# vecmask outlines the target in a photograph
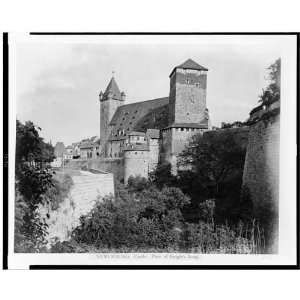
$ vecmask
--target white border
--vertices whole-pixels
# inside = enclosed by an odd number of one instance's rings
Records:
[[[9,222],[9,255],[8,260],[9,268],[19,269],[28,268],[28,264],[75,264],[98,265],[120,264],[125,265],[130,264],[187,265],[191,264],[202,265],[295,265],[296,261],[296,163],[296,36],[282,36],[282,85],[281,118],[280,173],[280,228],[279,255],[203,255],[199,254],[184,258],[181,254],[146,254],[144,258],[141,254],[112,254],[107,257],[101,254],[13,254],[14,210],[14,177],[16,98],[16,84],[15,80],[16,64],[15,44],[21,42],[57,42],[61,43],[72,42],[99,43],[103,42],[110,43],[132,43],[136,44],[145,43],[201,43],[201,36],[196,35],[188,36],[183,35],[173,36],[146,36],[140,35],[134,36],[31,36],[27,34],[10,34],[9,39],[9,96],[9,125],[10,129],[9,140],[9,184]],[[218,36],[214,35],[209,37],[212,43],[218,44],[222,40],[248,43],[251,36],[235,35],[225,35]],[[258,35],[262,40],[270,36]]]

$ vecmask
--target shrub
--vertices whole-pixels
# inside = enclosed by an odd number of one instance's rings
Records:
[[[79,226],[73,231],[73,237],[77,242],[95,246],[99,248],[108,248],[119,249],[124,247],[132,249],[151,248],[166,249],[169,247],[176,248],[179,243],[180,235],[176,228],[182,225],[183,218],[180,210],[189,200],[178,188],[163,188],[161,191],[154,187],[150,187],[137,194],[135,198],[126,197],[130,194],[123,193],[121,197],[111,198],[106,198],[98,202],[92,211],[88,214],[81,217]]]
[[[45,202],[49,203],[49,206],[50,210],[57,210],[59,206],[64,200],[67,196],[73,184],[73,180],[69,174],[56,174],[54,178],[53,179],[53,186],[52,186],[46,191],[44,196],[45,200]]]

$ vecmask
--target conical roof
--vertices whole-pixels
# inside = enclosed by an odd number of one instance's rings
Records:
[[[191,59],[187,59],[185,62],[175,67],[172,71],[170,75],[171,76],[175,69],[179,68],[186,69],[199,70],[208,71],[208,69],[200,65]]]
[[[113,96],[111,96],[115,99],[121,100],[121,93],[117,84],[114,78],[115,77],[112,77],[104,93],[104,96],[107,96],[109,92],[111,92]]]

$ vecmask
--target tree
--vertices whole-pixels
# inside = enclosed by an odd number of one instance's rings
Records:
[[[45,241],[45,236],[47,232],[47,224],[41,219],[37,208],[46,201],[45,195],[48,190],[53,186],[52,171],[42,163],[52,161],[54,154],[54,150],[51,144],[45,143],[38,133],[41,129],[29,121],[24,124],[17,120],[16,129],[16,188],[15,211],[16,215],[15,240],[15,248],[16,252],[36,252],[42,247]]]
[[[166,162],[167,163],[159,163],[157,167],[150,175],[150,181],[154,184],[159,188],[163,188],[165,186],[176,186],[176,177],[172,174],[171,170],[172,168],[171,164]]]
[[[17,119],[16,128],[16,164],[19,165],[24,162],[30,163],[35,162],[51,162],[54,158],[54,149],[52,145],[44,142],[42,137],[39,136],[39,131],[41,131],[41,128],[35,125],[30,121],[28,121],[23,124]]]
[[[270,82],[266,89],[265,89],[259,97],[259,102],[260,102],[264,105],[268,105],[276,101],[280,101],[280,96],[281,76],[281,60],[279,57],[275,62],[268,67],[268,79]]]
[[[242,170],[245,156],[245,150],[235,140],[233,133],[224,131],[220,134],[215,134],[195,135],[186,149],[179,155],[179,168],[189,168],[189,171],[193,173],[202,183],[204,185],[212,188],[213,194],[210,196],[214,197],[218,195],[220,184],[224,182],[235,170]]]
[[[116,193],[115,199],[107,197],[98,202],[92,211],[86,215],[81,217],[81,224],[73,231],[73,237],[76,242],[92,245],[100,249],[107,248],[115,250],[121,249],[127,251],[155,248],[156,250],[161,249],[175,248],[179,245],[180,235],[180,231],[175,229],[183,226],[183,217],[181,211],[182,208],[189,203],[189,198],[182,193],[178,188],[172,188],[166,187],[161,190],[151,186],[138,192],[136,191],[127,193],[122,189],[121,193]]]

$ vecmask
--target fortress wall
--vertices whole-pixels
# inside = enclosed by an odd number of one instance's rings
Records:
[[[279,115],[278,115],[267,120],[262,120],[255,124],[250,128],[249,137],[244,169],[243,180],[243,185],[248,187],[255,207],[257,209],[263,208],[266,204],[272,206],[277,210],[278,206],[279,178],[279,153],[280,141],[279,137],[280,131],[280,126]]]
[[[100,159],[93,159],[79,160],[81,159],[75,160],[71,160],[64,166],[67,168],[74,169],[78,169],[85,168],[97,170],[110,173],[113,173],[114,175],[115,180],[119,180],[120,181],[124,179],[124,160],[121,158],[109,159],[111,158],[102,158]]]
[[[150,139],[149,144],[149,170],[150,172],[154,170],[157,166],[159,158],[159,143],[158,139]]]
[[[280,116],[278,115],[272,116],[265,120],[262,120],[251,126],[249,134],[249,139],[244,167],[243,182],[243,187],[248,189],[252,203],[253,201],[254,214],[259,218],[266,221],[270,220],[268,226],[271,226],[272,235],[277,233],[278,219],[279,189],[279,162],[280,140]],[[274,236],[270,237],[274,243]]]
[[[138,151],[132,150],[134,151],[125,151],[124,154],[124,183],[127,184],[128,182],[128,178],[131,176],[140,176],[145,178],[148,179],[149,167],[149,151]]]

